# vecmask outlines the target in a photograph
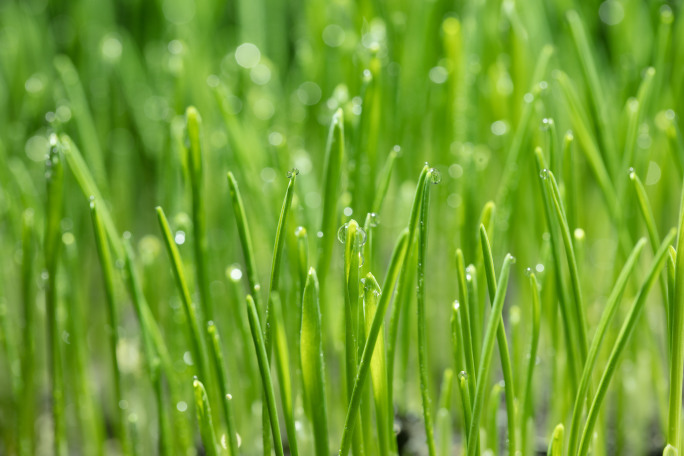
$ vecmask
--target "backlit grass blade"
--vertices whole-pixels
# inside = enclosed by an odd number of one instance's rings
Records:
[[[594,431],[594,427],[598,418],[600,408],[607,392],[610,382],[617,369],[619,359],[634,329],[645,304],[649,292],[656,280],[664,263],[670,244],[675,240],[676,230],[672,229],[661,245],[657,252],[647,275],[640,288],[632,306],[621,328],[603,372],[595,395],[590,407],[580,442],[578,455],[584,456],[588,453]],[[681,403],[677,407],[681,409]]]
[[[590,346],[575,399],[570,429],[568,450],[570,454],[575,454],[578,442],[579,425],[590,385],[594,368],[602,343],[606,339],[611,321],[617,310],[629,279],[634,271],[641,253],[647,241],[643,238],[638,241],[624,265],[608,298]]]
[[[466,282],[465,261],[461,250],[457,248],[456,255],[456,269],[459,292],[459,304],[464,303],[460,308],[460,312],[462,324],[462,336],[463,349],[465,357],[465,367],[467,372],[470,372],[474,380],[470,382],[471,388],[470,394],[474,396],[475,374],[475,361],[473,344],[479,344],[479,339],[474,337],[475,331],[475,321],[471,321],[470,310],[472,310],[470,304],[473,298],[469,296]]]
[[[322,195],[323,206],[319,232],[323,234],[319,240],[317,269],[321,288],[325,288],[325,283],[331,260],[339,218],[337,207],[339,195],[339,188],[342,171],[342,161],[345,153],[344,134],[344,119],[342,110],[338,109],[333,116],[326,145]]]
[[[23,314],[23,331],[22,340],[23,348],[21,366],[22,388],[21,402],[25,405],[19,408],[19,449],[20,455],[29,455],[34,454],[34,425],[36,389],[35,391],[36,352],[35,331],[36,333],[35,292],[33,282],[35,278],[35,258],[37,247],[37,235],[33,209],[26,209],[22,215],[22,243],[21,294]]]
[[[383,286],[382,293],[378,302],[378,306],[367,334],[365,345],[359,365],[347,411],[340,449],[338,455],[345,456],[349,453],[352,437],[364,386],[369,370],[376,343],[383,324],[386,311],[399,275],[400,270],[407,254],[408,240],[409,233],[406,229],[401,235],[394,247]],[[388,369],[388,376],[392,375]],[[392,402],[388,401],[390,407]]]
[[[387,383],[387,373],[384,330],[384,324],[379,331],[371,361],[371,381],[372,381],[380,454],[390,454],[390,440],[393,430],[394,417],[388,400]],[[370,335],[371,324],[377,311],[377,306],[381,293],[380,287],[372,274],[368,272],[364,284],[364,304],[366,336]]]
[[[266,406],[267,411],[270,417],[271,428],[275,450],[277,456],[284,456],[283,447],[276,405],[276,401],[275,396],[268,358],[258,314],[255,303],[250,294],[246,298],[249,323],[259,367]]]
[[[316,272],[312,267],[307,276],[302,305],[302,316],[300,340],[300,355],[304,396],[306,403],[306,409],[312,423],[315,445],[316,456],[326,456],[330,455],[328,436],[326,389],[324,355],[322,341],[318,283]]]
[[[50,138],[50,150],[46,163],[46,210],[44,242],[44,250],[47,278],[45,286],[45,300],[47,331],[47,336],[50,378],[54,450],[56,456],[67,454],[65,404],[65,395],[62,362],[61,346],[61,334],[58,316],[59,297],[57,288],[62,236],[60,223],[62,218],[64,191],[63,145],[53,134]]]
[[[511,362],[505,330],[503,317],[501,311],[490,314],[490,318],[499,318],[499,324],[495,329],[503,373],[505,388],[505,397],[507,414],[508,432],[509,451],[513,453],[518,451],[517,438],[516,417],[514,380]],[[494,306],[498,290],[494,268],[494,263],[491,248],[486,230],[484,225],[480,225],[480,236],[489,295],[492,306]],[[489,377],[480,377],[481,367],[478,368],[477,385],[479,387],[480,382],[486,382]]]
[[[207,332],[209,339],[209,344],[210,352],[217,378],[218,390],[220,394],[227,435],[227,448],[230,456],[238,456],[238,452],[237,435],[232,403],[232,396],[228,378],[225,371],[225,366],[219,331],[214,322],[209,321],[207,325]]]
[[[206,232],[206,214],[204,198],[204,182],[203,157],[200,139],[201,118],[197,109],[191,106],[187,108],[185,115],[186,119],[186,131],[189,147],[187,164],[190,181],[192,205],[192,220],[194,240],[193,244],[198,286],[205,321],[214,320],[214,315],[213,305],[209,288],[208,265],[208,244]]]
[[[96,241],[96,245],[101,267],[105,292],[109,330],[109,345],[112,376],[114,383],[114,391],[115,409],[118,413],[118,431],[121,441],[123,454],[130,454],[126,423],[126,412],[120,405],[124,397],[122,389],[121,378],[117,348],[119,344],[119,327],[118,308],[114,286],[114,273],[111,255],[107,238],[96,204],[93,200],[90,205],[91,215]]]
[[[377,183],[375,195],[372,206],[372,212],[376,214],[380,212],[388,190],[392,174],[394,169],[394,165],[398,155],[401,150],[399,146],[394,146],[392,150],[389,153],[386,160]]]
[[[468,433],[468,442],[470,442],[467,452],[468,456],[475,456],[477,453],[477,446],[472,444],[477,438],[480,428],[480,421],[484,404],[485,393],[488,388],[486,379],[488,378],[494,349],[495,338],[497,334],[497,328],[501,323],[501,316],[505,299],[510,271],[511,266],[515,260],[510,254],[507,254],[504,260],[501,271],[499,281],[493,302],[492,309],[487,325],[483,342],[482,356],[478,368],[478,373],[477,378],[481,380],[477,381],[476,394],[473,400],[473,404],[472,421]],[[509,437],[509,441],[514,438],[514,434]],[[512,444],[508,447],[514,448]]]
[[[219,456],[219,452],[212,418],[212,414],[209,402],[205,388],[201,381],[196,378],[193,381],[193,386],[195,402],[195,407],[196,413],[205,453],[209,456]]]
[[[159,224],[170,261],[176,283],[180,296],[188,323],[192,348],[192,357],[193,361],[197,366],[200,380],[205,384],[209,385],[211,380],[207,366],[207,355],[203,337],[200,331],[199,325],[195,309],[185,277],[182,260],[164,212],[161,207],[157,207],[156,210]]]

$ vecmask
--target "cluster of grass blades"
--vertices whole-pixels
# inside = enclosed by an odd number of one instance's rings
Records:
[[[294,2],[279,0],[120,2],[6,0],[0,7],[0,340],[0,455],[37,455],[408,455],[412,456],[682,454],[682,389],[684,382],[684,142],[680,113],[684,108],[684,17],[681,2],[478,1]]]

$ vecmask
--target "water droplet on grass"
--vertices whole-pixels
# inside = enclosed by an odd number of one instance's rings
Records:
[[[435,168],[431,168],[429,172],[430,176],[430,182],[433,184],[439,184],[441,181],[441,173]]]
[[[287,178],[290,179],[294,177],[295,176],[299,175],[299,171],[297,168],[293,168],[287,172]]]
[[[540,171],[540,178],[545,179],[543,180],[547,179],[549,172],[549,170],[545,168]]]

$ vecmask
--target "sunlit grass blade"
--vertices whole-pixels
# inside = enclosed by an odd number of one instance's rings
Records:
[[[54,452],[55,456],[67,455],[65,404],[65,397],[61,348],[61,332],[58,318],[59,294],[57,287],[60,258],[60,252],[62,244],[61,221],[62,217],[64,192],[63,145],[54,134],[50,139],[50,150],[46,163],[46,170],[47,192],[44,243],[44,252],[47,277],[45,288],[45,300],[49,365],[52,409]]]
[[[405,230],[401,235],[394,247],[388,268],[382,291],[374,317],[367,335],[365,344],[355,380],[346,416],[340,449],[338,454],[344,456],[348,454],[357,417],[363,389],[370,368],[371,360],[384,320],[385,314],[399,275],[400,270],[407,254],[409,232]],[[392,374],[388,369],[388,379]],[[393,403],[388,400],[389,407]]]
[[[473,403],[472,421],[468,433],[468,456],[475,456],[477,453],[477,446],[472,444],[478,436],[480,428],[480,421],[483,409],[486,389],[488,388],[486,380],[489,376],[494,348],[495,339],[497,334],[497,329],[500,325],[502,320],[501,317],[505,299],[510,271],[511,266],[515,260],[510,254],[507,254],[503,263],[489,319],[487,323],[483,344],[482,355],[478,370],[476,392]],[[515,433],[509,436],[509,442],[514,437]],[[512,444],[509,448],[514,448]],[[512,419],[509,415],[508,420]]]
[[[219,456],[219,452],[212,418],[212,414],[206,390],[202,382],[196,378],[193,381],[193,386],[195,402],[195,408],[201,436],[204,448],[205,454],[209,456]]]
[[[23,316],[22,352],[21,369],[22,385],[21,400],[24,406],[19,408],[19,454],[24,455],[34,454],[34,430],[35,402],[36,394],[35,387],[36,353],[35,333],[36,329],[35,294],[33,283],[35,276],[35,260],[37,236],[33,209],[26,209],[22,215],[22,258],[21,293]]]
[[[171,264],[175,281],[182,301],[189,328],[190,338],[192,349],[192,357],[194,362],[197,366],[200,380],[209,387],[211,379],[207,366],[207,355],[203,337],[200,331],[199,325],[194,304],[192,300],[184,272],[182,260],[164,212],[161,207],[157,207],[156,210],[160,227],[166,248]]]
[[[470,394],[474,396],[474,386],[476,381],[475,374],[475,358],[473,344],[479,344],[479,339],[474,336],[476,322],[473,314],[472,318],[470,312],[473,308],[470,304],[474,298],[469,296],[466,282],[465,261],[461,250],[457,248],[456,255],[456,269],[459,292],[459,304],[464,303],[460,307],[460,312],[462,324],[462,336],[463,349],[465,357],[465,369],[474,379],[470,382],[471,388]]]
[[[330,454],[328,436],[328,428],[324,356],[322,343],[320,307],[318,293],[318,282],[315,270],[311,268],[308,274],[304,291],[302,306],[302,316],[300,340],[300,355],[304,396],[306,403],[306,409],[312,424],[315,443],[316,456],[326,456]]]
[[[502,382],[498,382],[493,385],[489,394],[488,401],[488,408],[486,418],[486,447],[495,455],[499,455],[501,445],[498,418],[501,400],[501,396],[505,391],[505,385],[502,385]]]
[[[464,417],[465,432],[463,433],[465,441],[465,445],[466,451],[470,444],[468,437],[468,431],[472,422],[472,399],[469,392],[470,387],[468,385],[468,376],[465,371],[461,371],[458,375],[458,382],[459,388],[462,398],[463,417]]]
[[[329,132],[326,146],[324,172],[322,181],[324,186],[321,193],[323,202],[320,229],[321,236],[319,241],[317,267],[318,275],[321,288],[325,289],[325,284],[332,256],[332,252],[336,236],[339,218],[337,209],[340,181],[342,172],[342,161],[345,153],[344,136],[344,119],[342,110],[338,109],[333,116]]]
[[[238,456],[237,433],[233,411],[232,398],[228,377],[226,374],[221,340],[218,329],[212,320],[207,323],[207,331],[209,339],[209,344],[210,352],[213,363],[222,404],[223,416],[225,422],[227,435],[227,447],[230,456]]]
[[[632,306],[621,328],[603,372],[595,395],[590,407],[580,442],[578,455],[584,456],[588,453],[594,431],[594,427],[598,418],[600,408],[607,392],[611,379],[616,372],[619,359],[628,341],[634,330],[647,299],[648,293],[657,279],[666,258],[669,246],[675,240],[676,230],[672,229],[666,237],[657,252],[647,275],[640,288]],[[681,403],[677,407],[681,409]]]
[[[372,212],[376,214],[380,212],[388,190],[396,159],[401,150],[399,146],[394,146],[392,150],[389,153],[386,160],[377,183],[375,195],[372,206]]]
[[[259,367],[266,406],[267,411],[270,417],[271,428],[275,450],[277,456],[284,456],[283,447],[277,411],[275,395],[272,379],[270,371],[270,367],[256,305],[251,295],[246,298],[249,323]]]
[[[624,265],[607,300],[606,304],[591,342],[575,399],[571,422],[568,449],[570,454],[575,454],[577,447],[580,421],[590,385],[594,368],[602,343],[606,339],[610,324],[616,312],[629,280],[637,265],[638,260],[647,241],[643,238],[638,241]]]
[[[503,317],[501,311],[490,314],[490,318],[495,318],[499,320],[499,324],[495,328],[497,341],[504,379],[507,416],[509,451],[512,453],[518,452],[517,439],[516,416],[515,400],[516,400],[511,361],[508,346]],[[492,307],[494,307],[497,294],[499,291],[496,282],[492,252],[487,233],[484,225],[480,225],[480,237],[489,294]],[[488,377],[479,377],[482,370],[482,362],[483,358],[481,358],[477,378],[477,388],[482,383],[487,382]],[[509,263],[504,262],[504,266]],[[484,343],[482,351],[484,352]]]
[[[113,265],[106,234],[96,204],[93,200],[90,204],[91,215],[96,241],[96,245],[101,267],[105,292],[109,330],[109,346],[111,361],[111,373],[114,385],[114,391],[115,409],[118,413],[118,430],[123,454],[130,454],[126,423],[126,411],[120,406],[124,398],[121,379],[121,371],[117,351],[119,344],[119,324],[117,299],[115,295]]]
[[[377,339],[371,361],[371,378],[373,390],[379,447],[381,454],[390,454],[390,439],[392,435],[394,418],[390,412],[392,408],[388,402],[387,381],[387,373],[384,328],[384,324],[378,333]],[[382,292],[373,274],[367,273],[364,284],[364,304],[366,337],[370,336],[371,325],[377,310],[377,305]]]
[[[192,207],[192,221],[194,240],[193,244],[198,288],[205,321],[214,320],[214,311],[209,286],[207,251],[208,245],[206,230],[206,214],[204,198],[204,184],[203,157],[200,139],[201,118],[197,109],[191,106],[187,108],[185,115],[186,119],[186,130],[189,146],[187,165],[190,180]]]

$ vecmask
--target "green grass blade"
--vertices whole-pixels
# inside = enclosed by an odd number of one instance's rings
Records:
[[[339,195],[339,188],[342,171],[342,161],[345,153],[344,134],[344,119],[342,110],[338,109],[333,116],[326,145],[325,159],[322,194],[323,206],[319,234],[319,250],[317,269],[321,288],[325,288],[325,283],[331,261],[333,248],[336,236],[339,218],[337,207]]]
[[[672,349],[670,371],[670,378],[669,419],[667,437],[667,443],[679,450],[681,446],[681,420],[682,398],[682,386],[684,375],[684,253],[684,207],[684,189],[681,198],[675,263],[673,298],[671,304],[672,308],[671,345]]]
[[[453,371],[450,369],[445,369],[442,379],[438,413],[437,414],[437,433],[439,437],[438,452],[438,456],[448,456],[451,454],[452,440],[451,417],[451,400],[453,380]]]
[[[661,245],[656,254],[645,280],[642,284],[631,308],[621,328],[601,377],[598,388],[589,410],[579,446],[579,456],[587,455],[592,440],[593,430],[599,415],[599,411],[611,380],[616,371],[619,359],[634,329],[645,304],[648,293],[657,279],[666,258],[669,246],[675,240],[676,230],[672,229]],[[677,406],[681,409],[681,403]]]
[[[194,240],[193,244],[199,294],[205,320],[214,320],[214,311],[209,286],[207,251],[208,245],[206,230],[206,214],[204,198],[203,156],[200,141],[201,118],[197,109],[191,106],[186,109],[186,129],[189,145],[189,152],[187,162],[189,169],[192,205],[192,221]]]
[[[457,249],[456,254],[456,261],[457,277],[459,292],[459,304],[463,303],[460,313],[462,324],[462,340],[465,357],[465,367],[467,372],[470,372],[474,380],[470,382],[471,388],[470,394],[474,396],[475,374],[475,368],[474,343],[479,343],[479,339],[474,336],[476,323],[473,315],[471,318],[470,311],[473,308],[469,305],[474,299],[469,296],[466,282],[465,261],[461,249]]]
[[[348,454],[360,403],[365,382],[370,368],[371,360],[378,337],[383,324],[385,314],[399,275],[400,269],[404,263],[407,252],[409,231],[405,230],[401,235],[394,247],[379,302],[368,333],[354,384],[347,412],[340,448],[338,454],[344,456]],[[392,375],[388,369],[388,377]]]
[[[393,423],[394,419],[388,399],[387,384],[387,364],[385,347],[384,324],[378,333],[377,339],[371,361],[371,377],[376,415],[378,441],[381,454],[390,454],[390,438],[393,432]],[[371,326],[375,316],[379,299],[381,295],[381,289],[373,275],[369,272],[364,281],[364,304],[366,337],[370,335]]]
[[[176,283],[188,322],[192,347],[193,360],[197,366],[200,380],[208,386],[211,380],[207,366],[207,355],[203,337],[199,327],[198,319],[196,313],[195,306],[192,300],[185,276],[182,260],[164,212],[161,207],[157,207],[156,210],[159,224],[170,261]]]
[[[563,456],[563,443],[564,427],[562,423],[558,424],[554,430],[552,437],[549,443],[547,454],[549,456]]]
[[[62,217],[64,192],[63,145],[54,134],[50,139],[50,151],[46,163],[46,171],[47,191],[44,248],[45,261],[47,276],[45,299],[47,330],[47,336],[49,359],[52,408],[54,451],[55,456],[67,455],[65,404],[65,395],[62,362],[61,346],[61,334],[58,316],[59,297],[57,288],[62,234],[60,225]]]
[[[284,454],[279,422],[277,412],[275,394],[270,369],[268,357],[265,345],[256,305],[251,295],[246,298],[249,323],[259,367],[267,410],[270,417],[271,428],[275,450],[277,456],[284,456]]]
[[[329,446],[324,355],[322,343],[321,316],[319,301],[318,279],[315,270],[311,268],[307,276],[302,305],[302,318],[300,340],[300,354],[304,395],[306,403],[306,408],[313,426],[315,445],[316,456],[326,456],[330,454]]]
[[[606,339],[612,319],[616,312],[629,280],[637,265],[638,260],[647,241],[643,238],[638,241],[624,265],[608,298],[590,346],[575,399],[571,422],[568,448],[570,454],[576,454],[579,426],[582,413],[597,359],[602,343]]]
[[[495,328],[504,379],[508,429],[508,439],[510,452],[514,453],[518,451],[517,440],[515,397],[514,379],[504,324],[503,316],[500,311],[492,314],[492,318],[499,318],[499,325]],[[492,306],[494,306],[498,290],[497,289],[493,258],[491,248],[486,230],[484,225],[480,225],[480,236],[488,287],[489,294]],[[487,381],[487,377],[479,377],[481,367],[478,368],[477,385]]]
[[[535,367],[537,363],[537,354],[539,343],[541,324],[541,299],[539,289],[539,285],[535,274],[528,267],[530,287],[532,294],[532,331],[524,389],[522,401],[521,420],[521,450],[523,454],[529,454],[528,442],[528,422],[534,420],[533,397],[533,378]],[[534,422],[531,427],[534,431]]]
[[[19,409],[19,455],[29,455],[34,454],[34,431],[35,403],[36,393],[35,389],[36,353],[35,332],[36,332],[35,293],[33,282],[35,278],[35,261],[37,238],[34,213],[34,209],[26,209],[22,215],[22,286],[23,334],[22,341],[23,347],[21,367],[22,387],[21,401],[25,405]]]
[[[97,250],[100,261],[105,291],[109,331],[109,345],[111,361],[112,376],[114,383],[114,392],[115,408],[118,412],[118,431],[121,441],[123,454],[130,454],[130,450],[127,432],[127,426],[126,411],[118,405],[122,403],[123,395],[121,380],[121,376],[117,351],[119,343],[119,328],[118,307],[115,294],[113,265],[106,233],[103,226],[96,203],[93,200],[90,204],[92,222],[94,229]]]
[[[195,401],[195,407],[196,413],[205,453],[209,456],[218,456],[219,452],[212,418],[212,414],[206,390],[202,382],[196,378],[193,381],[193,385]]]
[[[475,456],[477,453],[477,446],[471,444],[478,437],[480,426],[480,420],[484,403],[486,385],[491,365],[497,328],[501,322],[501,316],[508,284],[510,269],[515,260],[509,253],[505,258],[500,275],[498,286],[494,297],[492,309],[485,333],[483,344],[482,355],[478,369],[477,379],[481,379],[477,382],[476,391],[476,395],[473,399],[473,404],[472,421],[468,433],[468,442],[472,442],[468,447],[468,456]],[[509,415],[508,420],[512,419]]]
[[[233,411],[231,391],[228,378],[225,371],[225,365],[220,335],[217,326],[210,320],[207,325],[207,331],[209,342],[210,353],[212,358],[219,390],[227,433],[227,447],[230,456],[238,456],[238,452],[237,435]]]

